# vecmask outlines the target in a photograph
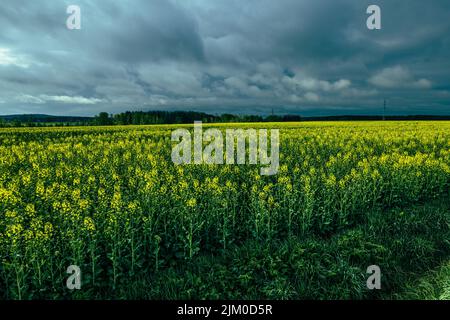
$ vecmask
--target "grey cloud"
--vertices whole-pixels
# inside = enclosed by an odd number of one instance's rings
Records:
[[[119,112],[130,109],[189,109],[210,112],[268,113],[273,107],[279,112],[310,114],[362,113],[371,114],[378,112],[383,99],[387,97],[391,113],[429,113],[450,114],[450,19],[450,3],[445,0],[424,1],[380,0],[375,1],[333,0],[245,0],[167,0],[99,1],[3,0],[0,16],[0,113],[18,113],[22,112],[91,115],[100,111]],[[82,30],[68,31],[65,26],[67,4],[80,4],[82,15]],[[366,27],[366,9],[369,4],[379,4],[382,10],[382,31],[369,31]]]
[[[404,68],[401,66],[397,66],[384,69],[369,79],[369,82],[377,87],[394,89],[395,88],[404,88],[423,89],[427,89],[431,88],[431,81],[423,78],[416,80],[408,69]]]

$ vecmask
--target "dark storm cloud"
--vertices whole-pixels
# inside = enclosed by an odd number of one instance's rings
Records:
[[[425,113],[450,114],[450,21],[450,4],[447,0],[419,1],[294,0],[163,0],[97,1],[3,0],[0,14],[0,113],[43,113],[92,115],[100,111],[117,112],[129,109],[188,109],[212,112],[268,113],[272,108],[281,113],[322,114],[357,113],[373,114],[379,112],[382,99],[388,98],[390,113]],[[378,4],[382,10],[382,30],[371,31],[366,28],[366,10],[369,4]],[[66,30],[66,7],[70,4],[80,5],[82,15],[82,30]]]

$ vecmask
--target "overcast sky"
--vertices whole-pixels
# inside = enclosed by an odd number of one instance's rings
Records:
[[[388,0],[384,1],[346,0],[78,0],[65,1],[45,0],[2,0],[0,10],[0,114],[42,113],[60,115],[93,115],[103,111],[114,113],[130,110],[197,110],[215,114],[224,112],[243,113],[285,113],[309,115],[348,114],[381,114],[384,97],[388,102],[388,114],[450,114],[450,0]],[[81,30],[67,30],[66,25],[66,8],[70,3],[81,7]],[[371,3],[381,6],[382,30],[368,30],[366,9]]]

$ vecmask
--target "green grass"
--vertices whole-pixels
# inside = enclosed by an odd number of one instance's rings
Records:
[[[421,300],[450,300],[450,260],[446,260],[436,269],[426,273],[422,276],[409,282],[409,283],[405,285],[404,292],[395,295],[392,297],[398,299]]]

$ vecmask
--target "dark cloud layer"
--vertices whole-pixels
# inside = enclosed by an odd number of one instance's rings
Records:
[[[273,109],[279,113],[296,113],[308,115],[343,114],[379,114],[383,99],[388,100],[390,114],[450,114],[450,2],[446,0],[421,1],[417,0],[362,1],[352,0],[145,0],[114,1],[110,0],[76,0],[66,1],[38,0],[3,0],[0,15],[0,113],[40,113],[82,115],[92,115],[102,111],[114,113],[130,109],[186,109],[210,112],[268,113]],[[380,5],[382,12],[382,30],[371,31],[366,28],[366,9],[371,4]],[[71,4],[81,6],[82,30],[66,29],[66,7]]]

